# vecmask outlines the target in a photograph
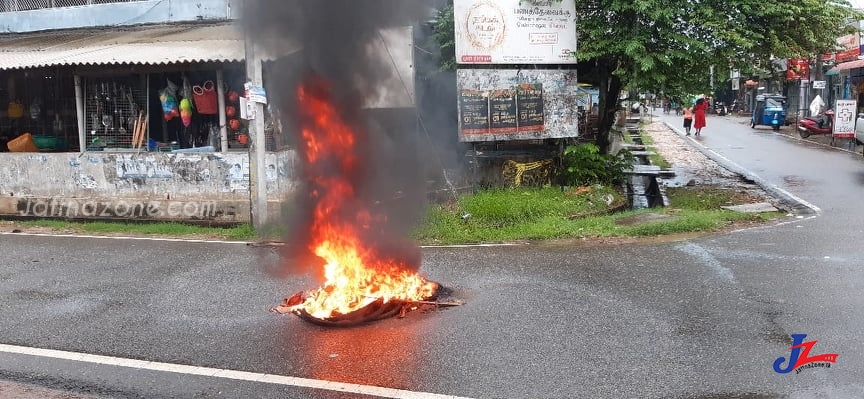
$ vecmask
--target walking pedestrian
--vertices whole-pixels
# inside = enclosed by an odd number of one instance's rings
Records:
[[[693,120],[693,114],[692,109],[689,105],[683,108],[683,127],[685,128],[686,136],[690,136],[691,132],[691,128]]]
[[[703,98],[701,98],[696,101],[694,108],[693,106],[694,121],[695,135],[698,136],[701,134],[701,130],[706,126],[706,112],[708,108],[708,102]]]

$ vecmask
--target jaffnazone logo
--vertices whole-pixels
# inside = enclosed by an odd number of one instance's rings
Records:
[[[137,218],[150,217],[176,217],[197,218],[214,217],[217,213],[216,201],[172,201],[168,202],[158,201],[129,201],[121,200],[103,201],[87,200],[83,201],[54,199],[50,200],[39,199],[37,200],[28,200],[25,207],[19,207],[20,216],[73,218],[82,217],[120,217]]]

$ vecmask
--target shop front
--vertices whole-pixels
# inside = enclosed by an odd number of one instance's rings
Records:
[[[858,113],[864,112],[864,80],[864,60],[853,60],[855,61],[840,62],[825,73],[832,80],[832,93],[834,100],[841,99],[854,99],[858,101]]]
[[[0,137],[0,162],[0,215],[28,216],[91,217],[90,212],[66,211],[33,213],[33,204],[103,204],[96,217],[152,219],[189,219],[228,222],[249,222],[249,120],[243,111],[246,74],[244,39],[237,27],[229,23],[209,23],[129,27],[110,29],[60,31],[0,36],[4,51],[0,56]],[[277,114],[265,107],[265,124],[268,201],[275,213],[294,190],[293,153],[281,139]],[[145,207],[163,201],[186,203],[206,201],[208,212],[127,212],[123,206],[110,206],[120,201]]]

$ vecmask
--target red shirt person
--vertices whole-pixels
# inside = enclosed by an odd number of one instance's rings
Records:
[[[696,102],[693,108],[694,116],[694,123],[695,135],[700,135],[701,131],[706,125],[706,113],[708,106],[708,102],[703,98],[699,98]]]

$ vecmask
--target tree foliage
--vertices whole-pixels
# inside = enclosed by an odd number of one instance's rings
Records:
[[[454,11],[452,2],[439,10],[436,17],[434,27],[434,36],[436,41],[440,47],[441,57],[441,69],[446,70],[455,70],[457,66],[455,55],[455,34]]]

